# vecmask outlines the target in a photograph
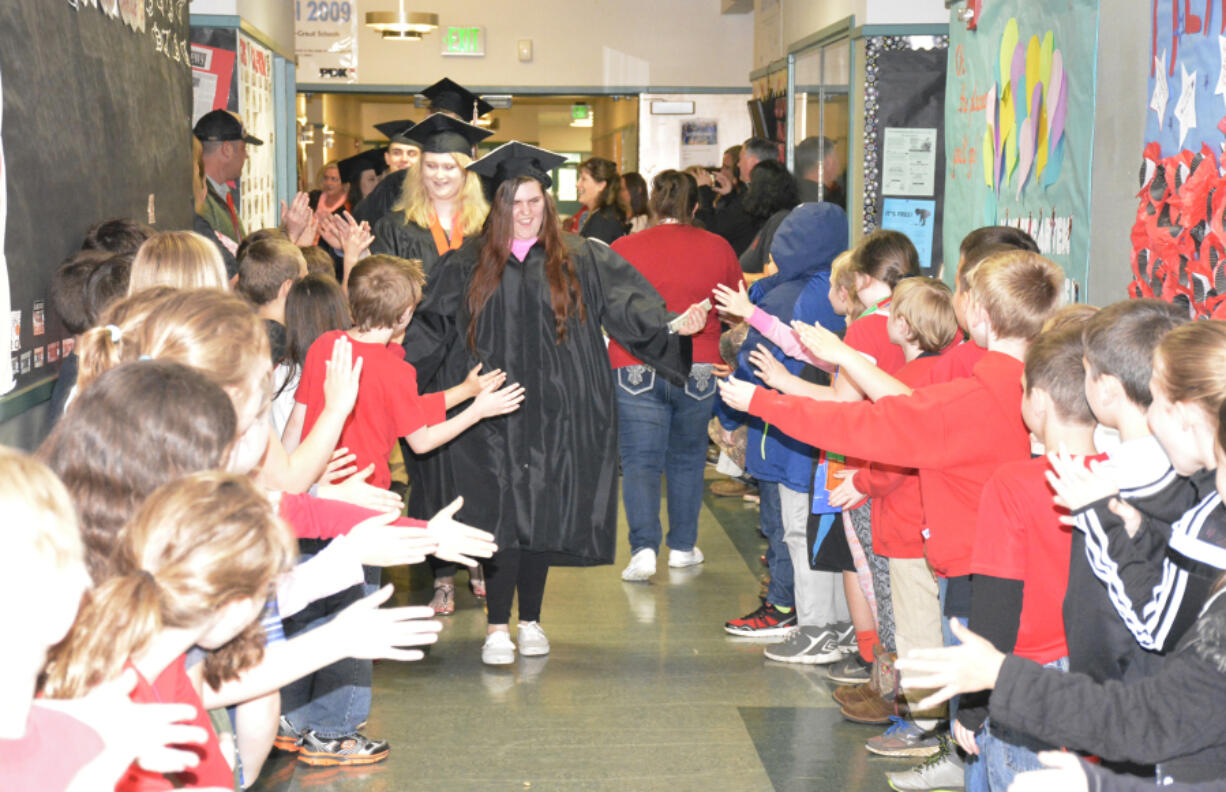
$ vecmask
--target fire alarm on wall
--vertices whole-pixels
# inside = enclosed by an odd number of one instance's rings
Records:
[[[533,58],[533,40],[525,39],[517,41],[517,54],[519,62],[531,62]]]

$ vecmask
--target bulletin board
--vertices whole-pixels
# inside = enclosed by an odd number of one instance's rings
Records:
[[[189,228],[192,215],[190,139],[192,96],[186,0],[104,0],[4,0],[0,5],[0,89],[3,95],[0,122],[0,239],[6,288],[0,288],[0,310],[5,311],[0,338],[10,351],[0,361],[0,418],[9,416],[48,396],[69,336],[50,306],[49,283],[55,268],[80,246],[88,227],[102,220],[124,216],[164,228]]]
[[[1145,98],[1146,127],[1136,216],[1131,234],[1133,281],[1128,288],[1131,297],[1157,297],[1185,307],[1190,316],[1226,318],[1226,231],[1223,227],[1226,197],[1222,147],[1226,140],[1226,13],[1210,4],[1190,4],[1168,0],[1149,0],[1153,26],[1150,51],[1144,54],[1150,66],[1149,90]]]
[[[1085,291],[1089,262],[1090,178],[1093,147],[1099,4],[1096,0],[1028,0],[1021,2],[983,4],[973,30],[955,17],[951,21],[945,111],[945,193],[944,248],[953,251],[968,232],[983,225],[1005,224],[1022,228],[1034,237],[1042,252],[1065,269],[1067,299],[1074,301]]]

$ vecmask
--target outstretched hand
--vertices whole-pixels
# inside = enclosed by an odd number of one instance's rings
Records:
[[[799,321],[792,321],[791,326],[797,337],[815,358],[840,366],[844,365],[850,355],[858,354],[833,332],[817,324],[809,324]]]
[[[906,689],[937,689],[931,694],[917,705],[917,709],[925,710],[936,706],[959,694],[992,689],[995,685],[1005,658],[991,643],[954,619],[951,623],[951,631],[963,644],[946,648],[913,650],[897,661],[896,666],[902,673],[902,686]]]
[[[384,659],[406,661],[420,660],[425,655],[421,651],[402,648],[428,645],[436,643],[443,624],[432,619],[435,611],[427,606],[380,608],[392,595],[395,587],[390,584],[346,608],[330,622],[320,629],[329,629],[332,634],[331,641],[345,648],[349,657],[364,659]]]
[[[752,383],[732,377],[725,380],[718,380],[717,382],[723,402],[734,410],[741,412],[747,412],[756,388]]]
[[[321,498],[342,501],[374,511],[399,513],[403,508],[403,503],[400,497],[388,490],[376,487],[366,482],[374,472],[375,466],[373,462],[364,469],[352,475],[339,484],[319,484],[316,495]]]
[[[341,334],[333,344],[331,357],[325,364],[326,371],[324,384],[325,408],[335,410],[346,416],[351,412],[358,396],[361,374],[363,366],[363,357],[353,362],[353,349],[348,337]]]
[[[773,389],[783,391],[788,381],[795,378],[778,359],[774,357],[766,346],[762,344],[757,344],[755,349],[751,350],[748,356],[748,361],[754,368],[754,373],[764,384]]]
[[[753,313],[754,307],[747,294],[745,283],[742,279],[737,285],[738,287],[735,291],[725,284],[720,283],[715,286],[713,293],[718,311],[724,316],[737,321],[747,320]]]
[[[482,375],[483,364],[479,363],[470,370],[463,383],[464,391],[466,398],[473,398],[482,391],[489,388],[496,389],[502,386],[506,379],[506,373],[500,369],[495,369]]]
[[[1054,502],[1071,513],[1061,517],[1063,523],[1071,525],[1074,521],[1072,515],[1099,500],[1118,495],[1118,487],[1102,468],[1101,462],[1093,461],[1087,469],[1083,458],[1070,455],[1062,443],[1059,450],[1047,453],[1051,469],[1045,474],[1055,493]]]
[[[833,476],[842,481],[835,489],[830,491],[828,501],[831,506],[842,508],[850,508],[864,500],[867,494],[859,492],[854,483],[854,477],[859,470],[847,468],[833,472]]]
[[[473,401],[472,407],[482,419],[507,414],[518,410],[525,397],[525,389],[517,382],[499,389],[491,382],[477,394]]]
[[[347,541],[351,544],[362,564],[369,566],[388,567],[415,564],[425,561],[426,556],[434,553],[438,545],[437,539],[430,535],[426,528],[392,524],[400,517],[399,511],[391,511],[368,518],[356,525],[347,533]]]
[[[476,568],[478,563],[477,558],[490,558],[498,549],[492,534],[458,521],[453,517],[463,504],[463,497],[458,497],[446,507],[438,512],[428,523],[426,530],[437,543],[437,548],[433,554],[440,559]]]
[[[313,213],[309,205],[309,195],[305,192],[297,192],[288,206],[284,200],[281,201],[281,222],[291,242],[296,245],[303,246],[314,244],[314,233],[312,229],[308,238],[307,233]]]

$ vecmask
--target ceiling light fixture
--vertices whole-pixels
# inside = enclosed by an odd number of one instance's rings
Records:
[[[432,32],[438,28],[438,15],[434,13],[418,12],[405,12],[404,0],[400,0],[398,11],[374,12],[366,12],[365,25],[382,34],[383,39],[396,40],[420,40],[424,34]]]

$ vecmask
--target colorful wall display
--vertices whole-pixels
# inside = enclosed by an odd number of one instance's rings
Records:
[[[295,49],[298,63],[297,67],[299,79],[306,83],[352,83],[358,80],[358,10],[356,0],[345,0],[331,2],[311,0],[295,0]]]
[[[1226,164],[1222,155],[1226,138],[1226,11],[1214,17],[1214,3],[1150,0],[1153,24],[1145,135],[1137,213],[1132,232],[1134,281],[1128,287],[1132,297],[1156,297],[1186,306],[1190,315],[1226,318],[1226,231],[1223,227],[1223,214],[1226,210]]]
[[[1004,224],[1020,227],[1033,235],[1043,253],[1065,268],[1067,297],[1074,300],[1086,286],[1089,244],[1090,171],[1093,146],[1099,2],[1092,0],[1031,0],[983,4],[974,31],[954,18],[951,25],[946,111],[946,150],[944,248],[955,251],[964,235],[981,225]]]

